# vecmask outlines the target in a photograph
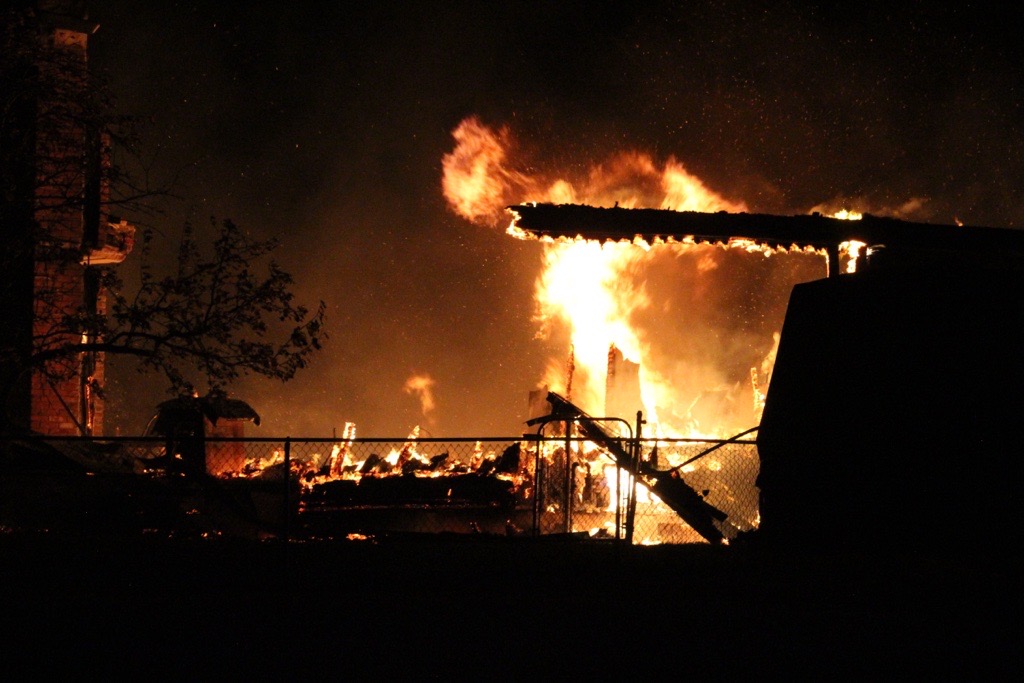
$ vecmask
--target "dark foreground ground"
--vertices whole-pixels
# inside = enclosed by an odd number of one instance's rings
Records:
[[[590,540],[435,536],[315,543],[138,537],[72,537],[8,532],[0,534],[0,617],[3,627],[1,672],[5,680],[47,679],[58,673],[96,679],[257,680],[307,677],[343,680],[382,676],[411,680],[465,678],[607,680],[616,676],[726,679],[748,674],[769,679],[792,672],[832,678],[900,677],[921,672],[980,681],[1021,678],[1020,561],[1011,553],[967,558],[951,548],[930,555],[891,553],[884,557],[765,552],[701,546],[619,547]]]

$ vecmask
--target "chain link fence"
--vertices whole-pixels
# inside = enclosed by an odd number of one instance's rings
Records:
[[[758,491],[754,483],[760,466],[754,441],[716,441],[681,439],[636,440],[639,467],[632,473],[618,466],[606,450],[580,439],[549,439],[538,443],[540,450],[537,529],[542,533],[575,532],[587,531],[592,536],[613,537],[646,544],[702,542],[706,539],[681,517],[672,501],[663,500],[658,494],[657,478],[673,472],[704,501],[723,514],[715,524],[727,540],[758,527]]]
[[[158,438],[61,439],[40,437],[4,443],[10,461],[31,462],[33,458],[61,458],[78,464],[85,472],[114,478],[127,488],[146,481],[147,485],[129,494],[138,508],[145,508],[145,494],[163,490],[163,503],[184,491],[189,495],[186,516],[203,519],[209,529],[249,526],[292,539],[322,539],[409,533],[532,535],[576,534],[639,543],[699,543],[708,538],[683,518],[678,499],[665,500],[658,494],[675,493],[683,482],[684,499],[712,512],[716,526],[725,540],[758,527],[757,452],[753,440],[623,439],[620,443],[637,458],[632,468],[620,468],[608,450],[582,438],[537,436],[520,438],[451,439],[355,439],[189,438],[176,441]],[[672,489],[659,485],[668,479],[678,485]]]

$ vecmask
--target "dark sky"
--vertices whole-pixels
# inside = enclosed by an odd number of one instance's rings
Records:
[[[537,166],[580,173],[617,150],[634,149],[677,159],[712,188],[757,212],[802,213],[823,203],[931,222],[1016,227],[1024,224],[1024,126],[1020,10],[991,10],[987,3],[940,10],[925,2],[897,3],[652,2],[428,3],[235,3],[95,1],[87,4],[100,29],[93,39],[92,66],[108,75],[122,109],[148,120],[143,147],[155,178],[176,183],[163,215],[148,220],[171,242],[183,221],[230,217],[259,236],[277,236],[284,242],[278,257],[296,278],[301,299],[327,301],[331,339],[311,368],[285,385],[253,380],[233,388],[266,416],[260,434],[326,436],[353,420],[362,436],[401,436],[417,423],[439,436],[521,434],[527,393],[537,383],[550,349],[535,339],[533,288],[540,264],[540,247],[465,221],[447,210],[440,188],[442,156],[453,148],[451,131],[470,114],[495,127],[506,125]],[[151,405],[165,397],[157,377],[145,382],[116,365],[111,372],[111,423],[127,434],[143,429]],[[414,372],[433,376],[438,407],[429,426],[403,385]]]

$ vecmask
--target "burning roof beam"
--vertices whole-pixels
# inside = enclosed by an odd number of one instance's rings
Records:
[[[772,248],[809,247],[833,253],[844,242],[858,241],[870,246],[905,251],[945,251],[1024,255],[1024,232],[1012,229],[918,223],[866,214],[859,220],[845,220],[816,214],[788,216],[723,212],[711,213],[654,209],[601,208],[582,205],[523,204],[506,207],[514,215],[514,226],[535,237],[570,238],[579,237],[604,241],[630,240],[639,237],[651,243],[659,239],[690,240],[697,242],[726,243],[731,239],[748,239]]]

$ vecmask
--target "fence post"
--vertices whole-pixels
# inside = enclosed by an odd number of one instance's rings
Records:
[[[290,529],[290,512],[291,508],[290,497],[290,436],[285,438],[284,449],[284,523],[283,536],[286,543],[289,541]]]
[[[563,515],[564,533],[569,535],[572,531],[572,506],[573,498],[572,487],[574,484],[573,477],[571,441],[573,420],[566,420],[565,445],[565,453],[564,472],[560,474],[563,478],[562,502],[564,509]]]
[[[542,457],[540,433],[543,429],[542,425],[534,442],[535,446],[534,459],[534,484],[533,507],[533,537],[539,536],[541,532],[540,528],[541,524],[542,504],[544,492],[544,469],[541,461]]]
[[[643,421],[642,416],[642,411],[637,411],[637,424],[631,450],[631,466],[632,472],[629,478],[630,486],[626,517],[626,545],[632,545],[634,538],[634,530],[637,499],[637,477],[640,471],[641,453],[641,438]]]

